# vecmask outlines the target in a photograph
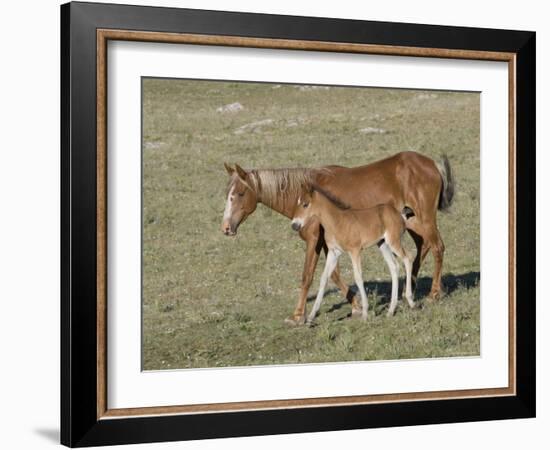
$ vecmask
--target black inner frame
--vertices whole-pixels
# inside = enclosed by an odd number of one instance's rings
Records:
[[[87,3],[69,3],[61,6],[61,406],[61,443],[68,446],[85,446],[306,432],[535,417],[535,103],[535,33],[531,32],[258,14]],[[508,396],[272,410],[107,419],[97,420],[97,312],[96,143],[96,32],[98,28],[354,43],[503,52],[516,53],[516,63],[516,274],[516,374],[517,396]]]

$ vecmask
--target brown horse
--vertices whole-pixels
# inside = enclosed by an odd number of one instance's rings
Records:
[[[436,301],[441,296],[441,274],[444,251],[444,246],[437,227],[436,215],[438,210],[447,210],[452,203],[454,191],[454,182],[449,161],[444,156],[441,164],[436,164],[432,159],[414,152],[403,152],[367,165],[352,168],[330,166],[314,169],[285,169],[245,170],[236,164],[235,169],[224,164],[230,178],[221,230],[227,235],[235,235],[240,224],[255,211],[257,204],[261,203],[291,219],[303,185],[314,184],[330,192],[339,199],[357,209],[366,208],[385,203],[402,212],[407,206],[415,214],[407,219],[406,227],[417,247],[417,253],[413,263],[412,274],[414,284],[421,265],[427,254],[431,249],[435,262],[430,297]],[[324,238],[324,230],[316,220],[310,220],[306,226],[300,230],[300,237],[306,241],[306,257],[302,277],[301,291],[294,313],[286,321],[292,324],[301,324],[305,322],[305,307],[308,293],[320,253],[328,251]],[[349,301],[353,300],[353,293],[342,280],[337,265],[331,277]],[[360,307],[353,301],[353,313],[360,313]]]
[[[322,274],[316,300],[307,321],[310,325],[319,311],[328,279],[338,263],[338,259],[343,252],[349,253],[352,263],[355,281],[362,299],[362,318],[366,321],[368,313],[368,302],[363,282],[361,266],[361,250],[378,244],[391,273],[392,283],[391,301],[388,311],[388,316],[393,315],[397,306],[399,266],[394,259],[394,254],[403,261],[406,271],[406,286],[404,292],[410,307],[414,308],[411,282],[412,262],[409,252],[402,246],[402,237],[406,228],[405,223],[406,217],[390,205],[384,204],[364,209],[353,209],[326,191],[316,186],[307,186],[298,199],[292,219],[292,228],[297,232],[312,219],[317,219],[323,228],[325,241],[328,248],[325,267]]]

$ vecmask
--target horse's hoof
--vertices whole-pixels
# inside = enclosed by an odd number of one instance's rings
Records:
[[[290,317],[285,319],[284,322],[288,325],[292,326],[296,326],[303,325],[305,322],[305,318],[304,316],[298,317],[292,316]]]
[[[362,313],[362,309],[352,309],[351,316],[352,318],[356,318],[361,317]]]
[[[361,319],[363,322],[367,322],[369,318],[369,316],[367,315],[363,315],[362,314]]]
[[[438,287],[436,288],[432,288],[427,298],[429,302],[437,302],[441,300],[444,296],[445,292],[442,287]]]
[[[387,317],[391,317],[394,316],[395,312],[395,310],[388,310],[387,315],[386,313]]]

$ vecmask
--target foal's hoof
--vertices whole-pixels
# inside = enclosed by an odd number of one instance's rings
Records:
[[[386,315],[387,317],[391,317],[394,316],[395,312],[395,310],[388,310]]]
[[[361,319],[363,322],[367,322],[369,320],[369,316],[367,315],[361,315]]]
[[[361,317],[362,313],[362,309],[358,308],[352,308],[351,317],[352,318],[357,318]]]
[[[286,318],[284,321],[287,325],[294,326],[304,325],[305,323],[305,316],[293,316]]]

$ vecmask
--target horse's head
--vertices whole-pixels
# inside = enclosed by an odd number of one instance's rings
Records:
[[[227,196],[223,218],[221,229],[224,234],[230,236],[236,235],[239,225],[251,214],[255,211],[257,204],[257,195],[249,173],[236,164],[235,169],[224,163],[225,168],[230,176],[230,181],[228,187]]]
[[[315,214],[314,210],[314,206],[316,193],[311,187],[304,187],[299,197],[293,213],[292,219],[291,226],[293,230],[298,231],[304,227],[310,218]]]

